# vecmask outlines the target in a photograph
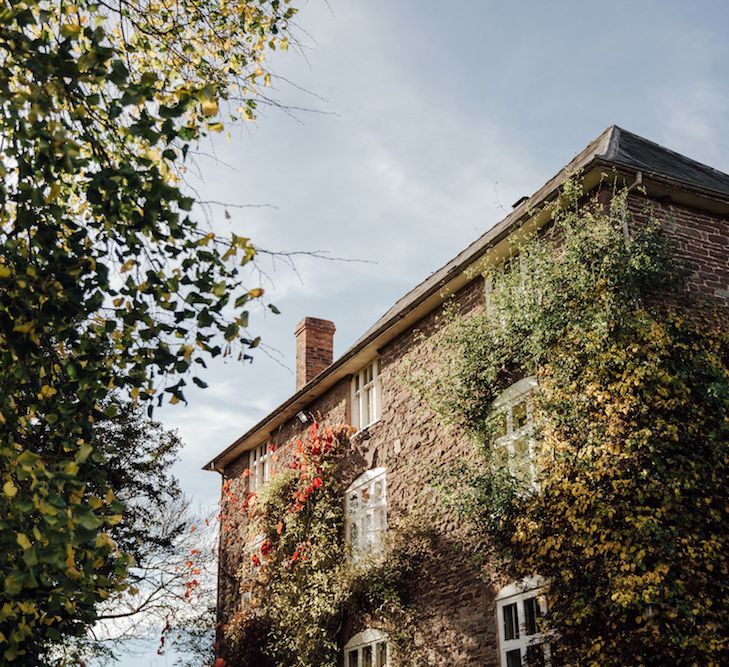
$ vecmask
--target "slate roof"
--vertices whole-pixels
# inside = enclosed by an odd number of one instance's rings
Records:
[[[610,134],[607,150],[601,157],[614,164],[627,166],[642,171],[646,174],[661,175],[691,187],[714,192],[729,197],[729,175],[703,164],[614,125],[605,130]]]
[[[342,356],[234,442],[205,466],[206,469],[219,469],[218,464],[227,462],[240,451],[247,449],[246,443],[253,438],[260,440],[261,433],[267,433],[301,409],[301,405],[315,399],[330,387],[337,373],[344,374],[342,366],[369,345],[382,341],[384,334],[426,300],[442,292],[444,288],[496,244],[522,224],[531,211],[555,195],[566,178],[579,171],[587,171],[595,167],[619,169],[642,173],[644,181],[653,180],[697,192],[703,196],[729,203],[729,174],[721,172],[612,124],[608,127],[551,179],[529,198],[520,203],[509,214],[440,269],[432,274],[400,299],[381,317]]]

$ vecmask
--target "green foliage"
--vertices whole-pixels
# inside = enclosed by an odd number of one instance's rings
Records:
[[[463,495],[451,499],[483,530],[504,571],[514,578],[536,573],[547,579],[549,612],[544,628],[553,631],[552,653],[560,665],[662,665],[725,664],[729,659],[729,578],[729,336],[710,306],[686,291],[685,272],[674,260],[656,222],[640,224],[630,216],[624,191],[614,196],[609,210],[583,199],[578,189],[569,182],[563,200],[552,209],[553,227],[541,238],[528,240],[518,248],[519,269],[494,274],[493,300],[488,310],[452,324],[439,343],[446,363],[429,390],[432,403],[448,421],[473,434],[479,444],[478,464],[470,469]],[[493,434],[492,400],[517,378],[536,375],[535,420],[539,473],[539,491],[522,488],[506,471],[494,470],[490,444]],[[624,219],[633,233],[628,241],[621,232]]]
[[[364,619],[387,631],[392,640],[400,641],[400,649],[410,647],[404,643],[412,638],[410,592],[429,549],[429,539],[423,531],[410,526],[392,529],[383,555],[351,559],[343,537],[343,490],[341,482],[341,465],[346,449],[348,430],[320,429],[314,424],[306,441],[299,441],[293,460],[264,486],[259,495],[247,495],[244,502],[248,510],[248,538],[243,546],[244,558],[238,575],[245,602],[226,627],[226,635],[234,645],[228,659],[237,664],[246,661],[283,667],[337,667],[342,627],[347,620]],[[229,491],[228,514],[236,512],[233,491]],[[408,664],[405,653],[400,664]]]
[[[219,102],[240,103],[242,115],[253,116],[265,52],[286,44],[286,28],[294,11],[281,2],[234,1],[229,3],[83,1],[71,4],[29,0],[9,3],[0,12],[0,135],[3,139],[0,155],[0,503],[0,640],[5,663],[18,659],[37,664],[46,647],[67,634],[81,633],[94,621],[96,605],[122,586],[129,560],[111,537],[125,510],[115,495],[94,423],[114,414],[121,399],[183,401],[187,378],[204,387],[194,370],[204,368],[206,357],[229,353],[233,344],[253,348],[259,341],[246,333],[249,302],[262,296],[262,289],[244,287],[240,270],[257,252],[248,239],[235,235],[226,241],[203,229],[189,213],[194,202],[180,186],[190,145],[206,132],[220,130]]]
[[[116,416],[98,421],[95,426],[95,437],[104,457],[106,475],[104,483],[124,505],[124,520],[109,529],[109,533],[121,551],[132,556],[137,567],[146,567],[144,555],[150,548],[169,549],[186,527],[185,516],[177,516],[171,525],[160,526],[161,516],[174,508],[179,511],[182,495],[178,480],[170,473],[183,443],[175,432],[165,430],[160,423],[146,418],[141,407],[128,403],[120,405]]]

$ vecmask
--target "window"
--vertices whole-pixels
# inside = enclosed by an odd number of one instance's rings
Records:
[[[380,630],[368,629],[351,638],[344,647],[345,658],[344,667],[389,667],[390,663],[389,658],[389,651],[387,638]]]
[[[377,359],[353,376],[351,388],[351,418],[352,426],[358,430],[363,429],[379,419],[381,410],[381,386],[379,372],[379,360]]]
[[[507,469],[517,478],[535,486],[537,481],[536,452],[533,434],[533,394],[536,387],[536,379],[531,377],[520,380],[502,393],[492,404],[496,415],[497,425],[492,447],[494,469]]]
[[[271,473],[271,454],[267,444],[263,444],[250,451],[249,468],[250,472],[249,483],[249,488],[251,491],[259,488],[270,479]]]
[[[522,667],[528,655],[531,664],[542,665],[546,667],[550,666],[550,647],[539,627],[539,619],[546,611],[546,602],[542,593],[544,582],[540,577],[528,577],[506,587],[498,594],[496,605],[499,634],[500,660],[501,667]]]
[[[380,553],[384,545],[384,537],[387,527],[386,474],[384,468],[377,468],[367,471],[359,477],[349,486],[345,499],[345,534],[347,543],[351,550],[352,556],[356,559],[365,555]]]

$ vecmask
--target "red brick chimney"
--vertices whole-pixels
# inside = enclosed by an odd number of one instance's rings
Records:
[[[306,317],[297,324],[295,331],[296,343],[296,389],[298,390],[331,364],[333,360],[333,340],[335,329],[334,323],[328,320]]]

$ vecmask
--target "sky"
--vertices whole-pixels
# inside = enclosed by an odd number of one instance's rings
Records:
[[[201,157],[193,184],[202,199],[230,203],[228,221],[221,206],[212,206],[211,226],[251,238],[258,247],[273,251],[324,251],[329,257],[360,261],[334,261],[300,255],[292,268],[280,258],[261,256],[260,275],[249,276],[250,287],[261,285],[282,314],[253,309],[250,330],[265,342],[252,363],[213,361],[206,377],[209,389],[187,391],[188,405],[167,406],[154,415],[170,428],[177,429],[185,443],[176,472],[193,503],[209,508],[219,497],[220,477],[200,468],[294,392],[294,327],[303,316],[314,316],[335,321],[335,357],[341,355],[392,303],[504,217],[519,197],[532,194],[605,128],[613,123],[729,173],[729,39],[729,4],[720,1],[682,2],[659,0],[597,2],[593,1],[419,0],[293,0],[299,8],[296,48],[274,59],[273,97],[290,109],[264,107],[259,119],[200,147],[216,159]],[[174,665],[173,656],[159,657],[151,653],[121,661],[123,667]]]

